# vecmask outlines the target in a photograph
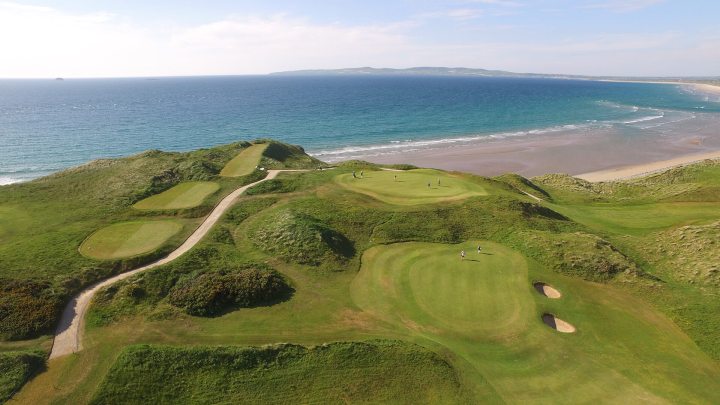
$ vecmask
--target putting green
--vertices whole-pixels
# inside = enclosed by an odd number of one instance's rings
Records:
[[[134,208],[142,210],[166,210],[192,208],[198,206],[204,201],[206,197],[216,192],[219,188],[219,184],[212,182],[186,182],[177,185],[161,193],[142,200],[133,205]]]
[[[151,252],[157,249],[170,238],[179,232],[183,225],[175,221],[139,221],[114,224],[96,231],[82,243],[79,249],[80,253],[88,257],[101,260],[106,260],[130,257]]]
[[[237,156],[227,163],[220,173],[221,176],[228,177],[237,177],[247,175],[253,172],[259,163],[263,153],[269,144],[255,144],[241,151]]]
[[[563,277],[530,265],[519,253],[492,242],[481,242],[484,254],[477,254],[477,241],[458,245],[423,243],[404,243],[372,247],[363,254],[361,269],[351,284],[351,298],[362,310],[418,339],[426,339],[443,346],[460,358],[455,366],[461,367],[480,398],[497,395],[508,403],[540,402],[549,403],[604,402],[715,402],[720,399],[714,380],[720,376],[720,368],[694,345],[672,322],[635,298],[614,288]],[[537,276],[563,290],[561,299],[551,300],[535,292],[532,281]],[[561,333],[543,324],[543,313],[551,313],[577,327],[576,334]],[[466,260],[460,261],[460,249],[466,249]]]
[[[356,179],[350,174],[343,174],[336,177],[335,181],[347,189],[367,195],[384,202],[399,205],[416,205],[463,199],[474,196],[487,195],[486,191],[482,186],[462,178],[441,171],[429,169],[418,169],[406,171],[366,171],[361,178],[358,171]]]

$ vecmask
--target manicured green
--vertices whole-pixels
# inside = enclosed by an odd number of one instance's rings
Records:
[[[109,260],[130,257],[154,251],[182,229],[182,224],[176,221],[163,220],[165,221],[137,221],[114,224],[96,231],[83,242],[79,249],[82,254],[93,259],[104,260]]]
[[[638,308],[636,300],[616,291],[531,270],[521,255],[495,243],[485,242],[468,242],[458,245],[408,243],[373,247],[364,254],[362,267],[351,287],[352,297],[361,309],[389,323],[400,325],[443,345],[471,364],[479,384],[488,383],[504,402],[517,403],[539,400],[543,402],[664,402],[715,402],[720,400],[717,379],[720,375],[720,367],[706,356],[668,320],[650,308]],[[576,334],[561,334],[547,327],[540,319],[544,312],[554,313],[577,328]],[[538,277],[558,285],[565,295],[560,300],[549,300],[535,291],[530,284]],[[459,250],[466,249],[467,259],[460,261]],[[474,250],[478,243],[483,247],[481,255]]]
[[[309,348],[295,345],[284,345],[260,348],[215,347],[177,348],[162,346],[133,346],[123,351],[103,382],[92,403],[97,404],[113,404],[121,402],[125,404],[228,403],[255,404],[282,403],[462,403],[465,399],[458,377],[452,367],[438,355],[419,346],[394,341],[375,341],[364,343],[337,343]]]
[[[198,206],[210,195],[218,191],[220,185],[215,182],[186,182],[177,185],[159,194],[144,199],[134,204],[133,207],[142,210],[173,210],[191,208]]]
[[[356,178],[347,173],[336,177],[336,182],[344,187],[353,191],[365,194],[384,202],[399,205],[410,205],[429,204],[447,201],[459,200],[475,196],[487,195],[486,191],[481,185],[462,177],[431,169],[419,169],[404,171],[365,171],[361,177],[360,172],[356,170]]]
[[[254,144],[241,151],[240,153],[224,166],[220,173],[221,176],[230,177],[235,177],[248,175],[254,171],[260,162],[261,157],[268,146],[268,144]]]

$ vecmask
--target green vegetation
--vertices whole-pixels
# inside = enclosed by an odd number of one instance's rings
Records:
[[[234,308],[244,308],[273,303],[286,298],[292,290],[276,272],[251,268],[240,271],[205,273],[176,285],[169,293],[169,303],[182,308],[190,315],[203,316],[214,316]]]
[[[255,144],[243,150],[235,157],[231,161],[227,163],[220,173],[221,176],[230,177],[235,177],[248,175],[254,171],[258,165],[265,149],[268,147],[268,144]]]
[[[430,204],[445,201],[459,200],[474,196],[488,194],[482,186],[466,178],[436,170],[424,169],[401,171],[366,171],[361,177],[358,171],[355,178],[350,174],[339,175],[335,180],[341,185],[351,190],[365,194],[387,203],[401,205],[409,205]]]
[[[609,397],[631,403],[641,401],[713,402],[719,399],[715,377],[720,369],[677,330],[673,323],[646,307],[637,307],[638,301],[618,290],[548,273],[504,246],[486,241],[470,241],[459,245],[407,243],[373,247],[365,252],[361,269],[351,286],[352,297],[359,307],[388,323],[401,325],[444,346],[470,363],[475,371],[467,378],[477,378],[478,387],[486,379],[504,402],[528,402],[542,398],[542,402],[587,402],[607,401]],[[541,320],[542,313],[554,313],[578,328],[575,334],[563,335],[547,327]],[[534,291],[531,280],[546,280],[560,287],[564,294],[560,300],[550,300]],[[465,260],[460,260],[459,249],[465,249],[468,254]],[[478,243],[484,248],[479,255],[475,250]]]
[[[337,343],[309,348],[295,345],[282,345],[260,348],[213,347],[177,348],[162,346],[133,346],[125,349],[106,377],[92,403],[97,404],[113,404],[119,402],[130,404],[221,403],[326,403],[330,402],[375,403],[463,403],[464,396],[453,368],[444,360],[432,352],[415,345],[391,341],[375,341],[364,343]]]
[[[0,187],[0,302],[0,339],[24,339],[51,332],[65,302],[84,287],[119,272],[125,271],[163,256],[182,243],[218,201],[238,187],[263,178],[266,174],[258,171],[246,176],[234,178],[219,177],[219,173],[226,163],[252,144],[245,142],[184,153],[149,151],[128,158],[99,160],[30,182]],[[149,197],[173,189],[178,184],[207,181],[218,183],[220,190],[209,196],[202,195],[204,202],[195,208],[170,211],[163,214],[172,216],[175,223],[182,225],[182,230],[151,251],[141,249],[127,253],[134,256],[120,259],[125,253],[115,255],[114,249],[125,249],[123,243],[147,245],[144,237],[132,241],[111,240],[119,235],[113,224],[146,222],[151,215],[156,220],[167,220],[154,213],[133,209],[134,204]],[[317,162],[303,153],[301,148],[268,141],[268,150],[275,150],[275,157],[262,157],[269,168],[279,168],[317,167]],[[79,247],[92,235],[88,243],[104,233],[111,238],[99,240],[103,258],[115,257],[110,260],[98,260],[79,253]],[[141,231],[137,236],[154,236]]]
[[[100,260],[107,260],[131,257],[154,251],[182,229],[182,224],[175,221],[137,221],[114,224],[96,231],[82,243],[79,249],[82,254],[88,257]]]
[[[216,192],[220,187],[218,183],[214,182],[186,182],[177,185],[159,194],[153,195],[138,202],[133,205],[134,208],[142,210],[176,210],[197,207],[210,195]]]
[[[316,218],[309,215],[288,210],[278,211],[275,215],[264,219],[259,227],[252,234],[256,244],[265,250],[287,260],[302,264],[318,266],[345,260],[354,255],[354,248],[349,240],[341,233],[331,228]]]
[[[45,361],[44,353],[37,351],[29,351],[25,352],[8,352],[0,353],[0,392],[0,402],[4,403],[11,398],[14,393],[21,387],[36,373],[44,367]]]
[[[717,277],[720,164],[708,162],[629,182],[589,183],[560,174],[527,179],[514,175],[489,178],[430,170],[385,171],[367,162],[347,162],[329,170],[284,173],[249,190],[196,248],[174,261],[101,289],[91,305],[81,352],[54,360],[14,397],[24,403],[105,403],[127,398],[129,402],[217,402],[218,385],[237,403],[249,398],[304,402],[327,398],[351,402],[437,402],[462,403],[536,402],[720,402],[720,288]],[[132,259],[99,262],[81,257],[76,248],[88,235],[113,223],[172,219],[186,227],[164,245],[175,244],[209,207],[232,188],[260,177],[260,170],[240,180],[216,175],[205,178],[148,181],[115,213],[82,228],[77,239],[58,238],[58,246],[66,246],[89,267],[87,279],[97,279],[158,254],[166,248]],[[43,329],[41,320],[56,319],[54,301],[65,272],[1,286],[0,315],[5,320],[3,333]],[[180,181],[217,181],[222,189],[197,208],[155,214],[132,209],[133,202],[168,189]],[[323,164],[303,154],[300,148],[268,142],[259,165],[269,168],[290,167],[323,168]],[[0,238],[13,240],[29,218],[20,205],[0,204]],[[575,326],[575,333],[559,333],[542,322],[546,312]],[[48,343],[44,339],[0,344],[0,351],[33,349]],[[564,294],[551,300],[532,287],[535,282],[549,283]],[[21,274],[17,259],[0,247],[0,257]],[[243,144],[225,156],[228,161],[249,145]],[[186,166],[200,170],[210,163]],[[32,267],[27,274],[43,275]]]

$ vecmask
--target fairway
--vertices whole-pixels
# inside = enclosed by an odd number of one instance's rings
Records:
[[[354,179],[352,174],[343,174],[336,177],[335,181],[347,189],[367,195],[384,202],[399,205],[417,205],[464,199],[474,196],[487,195],[486,190],[480,185],[467,180],[441,171],[429,169],[419,169],[406,171],[366,171],[361,178],[357,172]]]
[[[229,162],[225,166],[220,173],[221,176],[228,177],[236,177],[248,175],[253,172],[259,163],[263,153],[269,144],[255,144],[243,150]]]
[[[179,184],[161,193],[142,200],[133,205],[134,208],[142,210],[168,210],[192,208],[198,206],[204,201],[206,197],[214,193],[219,189],[219,185],[214,182],[202,182],[194,181]]]
[[[114,224],[96,231],[82,243],[79,249],[80,253],[91,258],[101,260],[109,260],[130,257],[151,252],[157,249],[171,237],[176,234],[182,229],[182,225],[175,221],[139,221]]]
[[[497,396],[510,403],[542,402],[547,403],[607,402],[712,402],[720,399],[712,387],[719,368],[666,318],[641,304],[631,296],[614,289],[564,277],[534,268],[518,253],[499,244],[482,241],[482,254],[476,252],[477,241],[455,245],[410,242],[372,247],[364,253],[361,269],[351,284],[351,297],[360,308],[387,323],[404,329],[412,336],[428,339],[442,345],[469,363],[467,375],[481,398]],[[532,280],[539,277],[563,290],[562,296],[554,300],[537,292]],[[466,250],[466,260],[460,261],[460,249]]]

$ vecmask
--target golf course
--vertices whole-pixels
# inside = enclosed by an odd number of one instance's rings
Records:
[[[709,161],[626,182],[590,183],[559,174],[528,179],[508,175],[491,178],[412,167],[382,166],[356,160],[329,167],[291,145],[261,140],[178,154],[140,155],[33,182],[0,188],[0,239],[0,257],[8,264],[0,273],[5,280],[0,294],[0,400],[23,404],[200,403],[720,403],[720,287],[716,274],[720,162]],[[52,219],[40,236],[22,232],[36,218],[26,214],[32,195],[38,216],[47,218],[77,198],[84,208],[71,211],[66,220]],[[62,200],[54,198],[68,184],[85,184],[84,194]],[[117,178],[112,201],[102,190],[105,176]],[[144,180],[123,169],[144,166]],[[185,167],[208,168],[206,172],[183,171]]]

